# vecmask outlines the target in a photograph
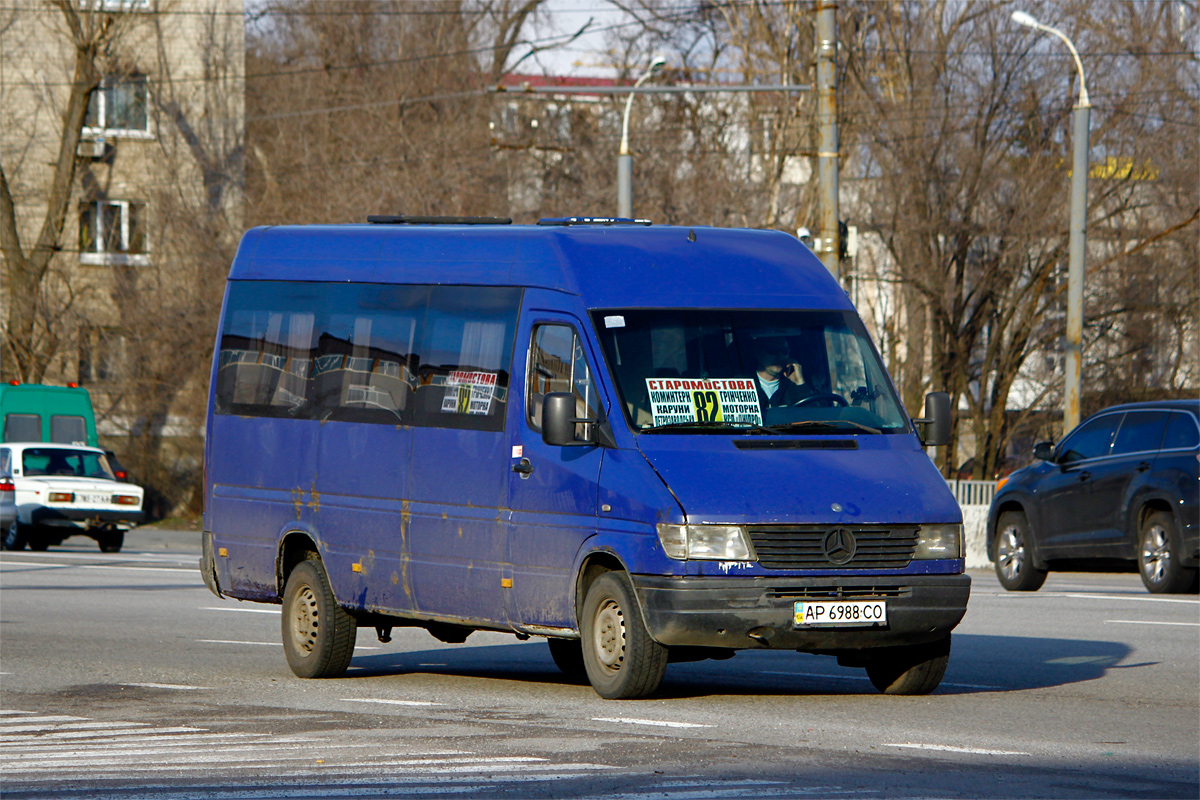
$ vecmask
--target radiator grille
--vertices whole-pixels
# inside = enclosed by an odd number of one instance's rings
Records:
[[[904,568],[912,560],[918,537],[918,527],[864,526],[841,526],[853,534],[856,545],[855,553],[848,562],[834,563],[826,556],[824,542],[832,527],[797,526],[773,526],[749,526],[748,531],[761,565],[768,569],[861,569]]]

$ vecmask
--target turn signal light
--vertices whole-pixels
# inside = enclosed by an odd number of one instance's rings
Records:
[[[140,499],[136,496],[126,495],[113,495],[113,502],[118,505],[137,505],[140,503]]]
[[[67,492],[50,492],[48,495],[48,502],[73,502],[74,498],[73,493]]]

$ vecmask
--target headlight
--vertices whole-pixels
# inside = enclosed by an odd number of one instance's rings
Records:
[[[656,528],[665,553],[671,558],[681,560],[755,561],[744,527],[717,525],[673,525],[659,523]]]
[[[963,526],[959,524],[920,525],[918,536],[918,543],[913,557],[917,560],[942,559],[957,559],[963,557]]]

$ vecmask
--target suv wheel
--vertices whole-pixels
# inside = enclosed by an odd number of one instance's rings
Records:
[[[1002,586],[1008,591],[1035,591],[1041,587],[1046,580],[1047,570],[1035,568],[1032,561],[1032,551],[1028,523],[1024,513],[1019,511],[1006,511],[1001,514],[997,523],[997,535],[995,565],[996,574]]]
[[[1143,583],[1151,593],[1181,593],[1190,591],[1197,577],[1197,570],[1184,567],[1178,561],[1179,539],[1173,517],[1169,512],[1157,511],[1148,515],[1142,524],[1139,535],[1138,560],[1139,570]]]

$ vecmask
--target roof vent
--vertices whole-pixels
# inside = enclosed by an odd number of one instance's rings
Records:
[[[367,217],[367,223],[376,224],[455,225],[507,225],[512,224],[512,219],[503,217],[444,216],[387,215],[371,215]]]
[[[550,226],[593,225],[637,225],[648,226],[652,225],[652,221],[648,219],[614,218],[604,217],[563,217],[561,218],[543,218],[538,221],[537,225]]]

